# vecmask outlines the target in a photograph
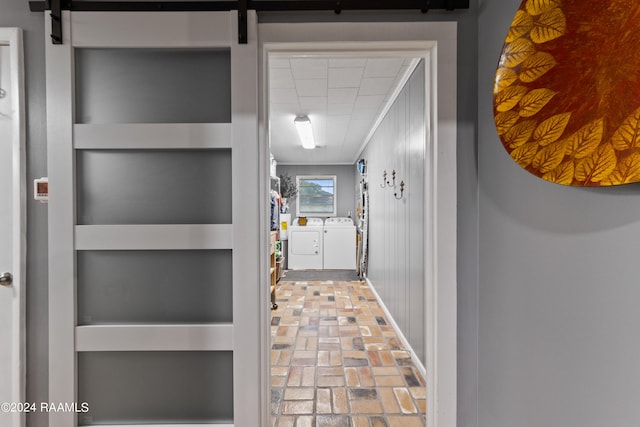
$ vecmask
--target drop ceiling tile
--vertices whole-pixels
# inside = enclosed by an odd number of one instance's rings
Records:
[[[361,96],[372,95],[388,95],[392,90],[395,79],[392,77],[388,77],[386,78],[363,78],[362,80],[360,89],[358,94]]]
[[[293,75],[295,79],[314,79],[327,78],[328,63],[328,59],[290,59]]]
[[[377,115],[378,109],[356,109],[352,115],[352,119],[355,120],[366,120],[373,121]]]
[[[377,58],[375,59],[369,59],[368,58],[363,77],[395,77],[403,63],[403,58]]]
[[[328,114],[332,116],[341,115],[348,115],[352,114],[354,105],[353,103],[345,104],[337,104],[329,103],[328,106]]]
[[[328,90],[328,100],[329,104],[344,104],[349,103],[353,104],[357,98],[358,92],[358,88],[332,88]]]
[[[289,59],[281,58],[270,58],[269,61],[269,67],[272,68],[290,68],[290,61]]]
[[[270,102],[275,103],[298,103],[298,97],[297,93],[295,89],[272,89],[270,92]]]
[[[327,105],[327,97],[299,97],[300,107],[304,110],[325,109],[326,111]]]
[[[290,68],[274,68],[269,71],[269,81],[271,89],[294,89],[295,85],[292,73]]]
[[[327,96],[327,79],[298,79],[300,80],[295,80],[295,84],[297,92],[299,97],[318,96]]]
[[[270,103],[270,113],[287,113],[294,116],[300,111],[300,106],[298,102],[293,103]]]
[[[329,60],[329,68],[339,68],[360,67],[364,67],[366,64],[366,58],[354,59],[356,58],[334,58]]]
[[[356,100],[355,106],[355,110],[366,109],[377,109],[381,106],[384,101],[385,97],[384,95],[374,95],[372,96],[358,96]]]
[[[328,127],[327,132],[326,141],[327,145],[333,147],[342,145],[345,139],[348,128],[348,123],[341,124],[335,125]]]
[[[304,164],[346,162],[352,161],[371,129],[382,108],[384,102],[401,79],[395,73],[404,73],[411,58],[351,58],[342,56],[331,58],[306,58],[298,56],[284,59],[280,57],[270,61],[270,72],[272,93],[269,118],[272,151],[280,163],[291,163]],[[309,114],[317,141],[320,146],[319,150],[303,150],[300,146],[292,119],[298,114]],[[320,97],[318,83],[326,90]],[[325,84],[308,80],[327,79]],[[382,89],[389,85],[389,80],[393,81],[385,93]],[[305,81],[296,86],[295,79]]]
[[[344,115],[337,115],[328,117],[326,122],[328,127],[339,126],[348,126],[351,120],[351,116],[346,114]]]
[[[328,75],[329,81],[329,88],[358,88],[365,68],[331,68]]]
[[[345,137],[345,144],[352,146],[360,147],[362,143],[367,137],[372,127],[372,120],[355,120],[357,121],[352,121],[348,130]]]

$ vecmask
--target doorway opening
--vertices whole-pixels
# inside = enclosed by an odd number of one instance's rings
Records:
[[[276,196],[271,202],[281,217],[269,223],[275,264],[270,264],[273,310],[270,316],[269,355],[272,418],[275,426],[297,422],[350,424],[383,422],[387,425],[435,425],[435,414],[426,413],[436,393],[434,375],[426,367],[433,363],[434,299],[433,255],[429,250],[434,247],[433,138],[437,126],[435,61],[436,43],[326,43],[264,44],[265,137],[272,156],[264,178],[272,192],[281,193],[283,181],[312,181],[316,201],[332,203],[333,212],[300,214],[310,189],[298,187],[294,203],[288,196],[283,209]],[[317,148],[310,150],[302,148],[293,123],[303,116],[312,123]],[[352,233],[327,253],[326,237],[336,221],[345,221]],[[336,247],[348,248],[342,259],[353,258],[353,263],[341,270],[326,265]],[[319,179],[329,177],[334,187],[324,186]],[[307,225],[300,224],[299,217],[306,219]]]

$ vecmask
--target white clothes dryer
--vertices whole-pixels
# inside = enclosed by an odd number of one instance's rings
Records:
[[[356,266],[356,228],[351,218],[343,217],[334,217],[326,219],[324,226],[324,269],[332,269],[355,270]]]
[[[303,226],[299,224],[299,218],[297,218],[288,226],[288,269],[294,270],[305,269],[323,269],[323,233],[324,227],[322,218],[307,218],[307,223]]]

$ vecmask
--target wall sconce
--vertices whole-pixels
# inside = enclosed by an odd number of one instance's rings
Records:
[[[396,192],[394,192],[394,197],[398,200],[402,199],[403,198],[403,194],[405,185],[404,181],[401,181],[400,186],[400,197],[398,197],[398,193]]]

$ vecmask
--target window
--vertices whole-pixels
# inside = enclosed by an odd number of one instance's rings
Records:
[[[297,203],[297,216],[313,216],[317,217],[324,216],[335,216],[337,211],[336,206],[337,201],[336,196],[336,176],[296,176],[298,190]]]

